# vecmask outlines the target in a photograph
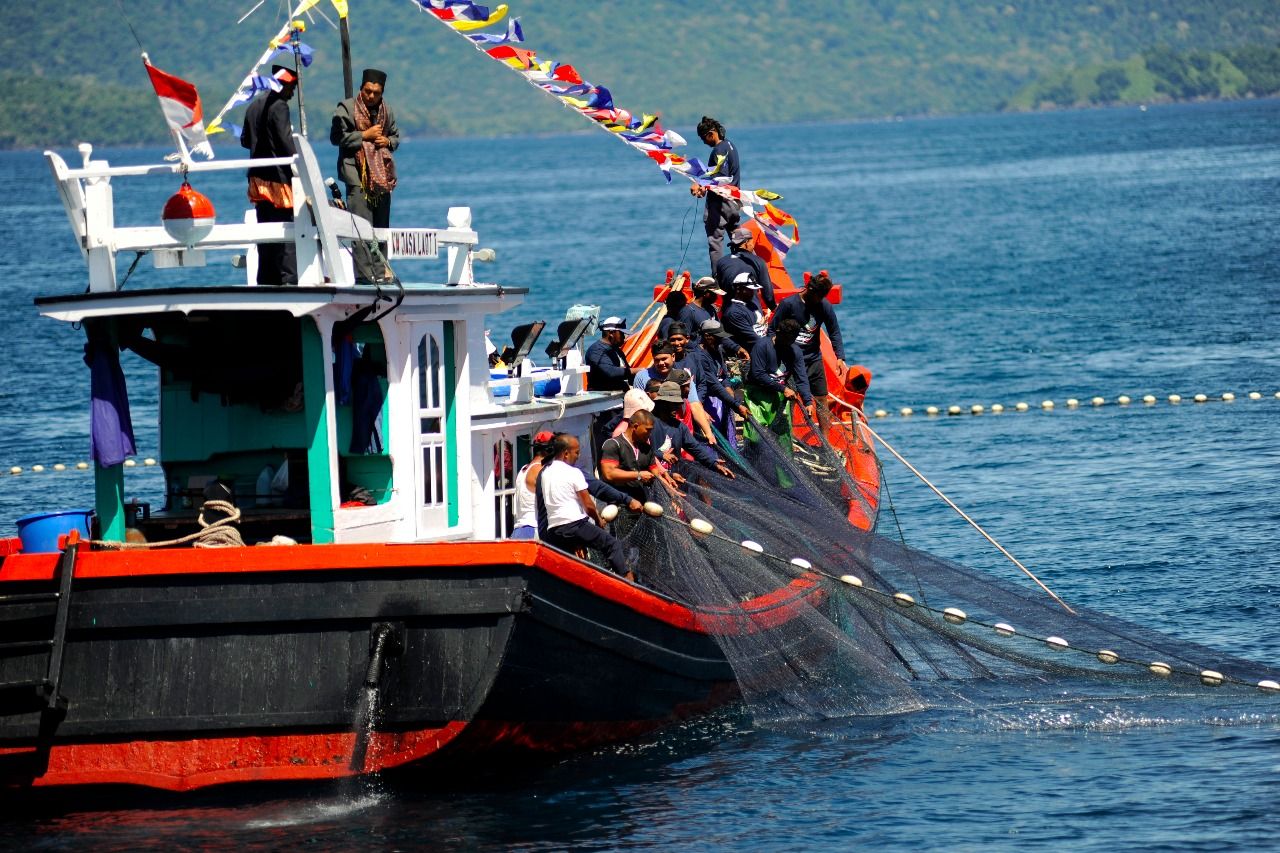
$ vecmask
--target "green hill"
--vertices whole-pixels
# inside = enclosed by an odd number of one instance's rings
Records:
[[[1231,50],[1179,53],[1167,48],[1156,48],[1133,56],[1123,62],[1095,64],[1050,74],[1023,88],[1006,103],[1006,108],[1015,110],[1197,99],[1223,99],[1280,95],[1280,47],[1248,46]]]
[[[654,0],[509,0],[533,48],[543,57],[574,63],[590,80],[610,86],[618,103],[633,110],[662,111],[669,124],[688,130],[704,112],[734,124],[994,110],[1035,81],[1064,68],[1107,67],[1166,44],[1180,55],[1223,55],[1249,44],[1280,42],[1280,5],[1273,0],[1078,0],[986,2],[982,0],[747,0],[718,4]],[[166,136],[137,55],[139,51],[117,2],[41,1],[0,6],[0,145],[13,146],[99,142],[163,142]],[[412,0],[351,0],[354,62],[384,66],[392,75],[388,91],[409,134],[500,134],[581,129],[583,123],[418,10]],[[270,0],[237,26],[255,0],[127,0],[127,16],[158,66],[197,83],[209,113],[216,113],[279,24],[282,0]],[[337,32],[316,14],[305,38],[319,57],[304,85],[312,124],[324,121],[341,88]],[[318,9],[335,18],[327,0]],[[1122,89],[1140,84],[1135,75]]]

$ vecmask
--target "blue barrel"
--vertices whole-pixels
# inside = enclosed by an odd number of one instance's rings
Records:
[[[32,514],[17,519],[16,523],[23,553],[41,553],[58,552],[59,538],[68,534],[73,530],[78,530],[84,540],[90,539],[90,527],[89,520],[92,510],[66,510],[57,512]]]

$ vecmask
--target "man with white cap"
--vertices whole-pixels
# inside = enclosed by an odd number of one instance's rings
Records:
[[[728,289],[732,282],[743,272],[750,273],[761,286],[760,295],[765,306],[772,310],[777,306],[771,279],[765,262],[753,252],[755,236],[748,228],[741,227],[734,230],[730,237],[731,252],[720,259],[715,266],[715,278],[721,288]]]
[[[294,71],[283,65],[274,65],[272,76],[282,87],[277,91],[269,91],[249,104],[241,136],[241,145],[249,150],[251,159],[260,159],[293,156],[297,153],[293,142],[289,103],[296,89],[297,77]],[[254,166],[248,170],[248,200],[254,204],[258,222],[293,222],[292,166]],[[292,240],[279,243],[258,244],[257,283],[263,285],[297,285],[296,246]]]
[[[767,326],[762,311],[758,308],[756,300],[761,288],[752,273],[743,271],[733,279],[734,297],[724,311],[722,322],[725,330],[737,345],[750,352],[757,341],[767,333]]]
[[[594,391],[621,391],[631,387],[636,370],[630,366],[622,349],[627,334],[625,317],[611,316],[600,322],[601,339],[593,343],[588,349],[586,355],[586,363],[590,367],[589,382],[590,389]]]

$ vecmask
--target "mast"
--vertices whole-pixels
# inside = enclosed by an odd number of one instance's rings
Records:
[[[350,35],[347,15],[345,9],[339,20],[341,43],[341,49],[344,85],[344,98],[348,100],[354,98],[350,42]]]

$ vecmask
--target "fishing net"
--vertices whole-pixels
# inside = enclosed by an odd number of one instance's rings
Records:
[[[844,456],[857,442],[845,442],[839,450],[820,438],[798,443],[753,423],[756,440],[723,452],[738,473],[733,481],[687,461],[674,468],[685,480],[678,493],[656,486],[651,498],[665,508],[661,518],[639,517],[624,534],[629,548],[639,555],[638,581],[695,608],[703,628],[714,635],[733,669],[756,724],[773,726],[853,716],[907,712],[957,698],[960,684],[1004,682],[1065,685],[1072,680],[1168,690],[1215,690],[1280,696],[1279,673],[1258,664],[1164,635],[1099,612],[1066,607],[1029,584],[1023,586],[931,555],[848,523],[852,508],[875,515],[846,469]]]

